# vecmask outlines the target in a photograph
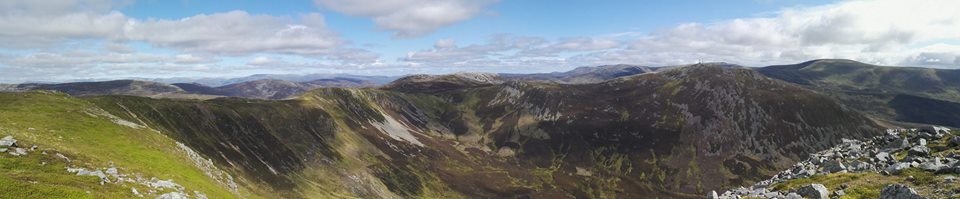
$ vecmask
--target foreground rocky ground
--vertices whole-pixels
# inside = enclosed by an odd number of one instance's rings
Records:
[[[818,199],[833,198],[879,198],[888,199],[939,198],[960,198],[960,184],[956,175],[960,174],[960,136],[954,136],[948,128],[933,126],[920,129],[888,129],[885,135],[863,141],[845,139],[842,144],[810,155],[809,159],[797,163],[791,168],[783,171],[769,179],[757,183],[749,187],[742,187],[720,193],[713,191],[708,194],[708,198],[814,198]]]

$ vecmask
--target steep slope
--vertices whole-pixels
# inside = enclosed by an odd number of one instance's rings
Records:
[[[616,78],[621,77],[652,72],[654,70],[646,66],[626,65],[620,64],[622,65],[608,65],[592,67],[579,67],[573,70],[564,72],[543,73],[537,74],[499,74],[504,78],[512,80],[531,81],[543,81],[561,83],[581,84],[590,83],[597,83]]]
[[[193,150],[179,144],[174,140],[152,130],[116,117],[88,102],[59,93],[41,92],[23,92],[19,93],[0,93],[0,137],[9,137],[18,140],[17,147],[27,149],[24,154],[13,155],[14,148],[0,147],[0,180],[0,198],[110,198],[155,197],[175,190],[175,186],[182,186],[183,192],[193,197],[204,195],[210,198],[235,198],[239,196],[256,198],[244,187],[236,187],[232,177],[213,166],[205,164],[205,160],[195,158]],[[79,169],[105,171],[106,183],[96,176],[75,174]]]
[[[922,108],[898,106],[893,103],[904,103],[904,100],[919,100],[912,103],[920,103],[924,101],[944,101],[956,103],[960,102],[960,70],[954,70],[910,67],[891,67],[866,64],[849,60],[814,60],[808,62],[792,65],[771,66],[757,69],[761,73],[770,77],[801,85],[836,98],[846,105],[858,110],[886,119],[945,125],[957,125],[941,121],[946,120],[960,120],[960,117],[952,116],[935,120],[922,119],[899,114],[912,111],[903,109]],[[922,112],[939,112],[934,109],[923,109]],[[907,95],[913,97],[897,97]],[[894,101],[895,97],[900,100]]]
[[[703,65],[696,65],[623,78],[596,84],[562,84],[507,81],[490,74],[459,74],[444,76],[416,76],[400,79],[382,89],[317,89],[293,100],[269,101],[240,99],[176,100],[107,96],[87,99],[117,116],[153,128],[189,146],[240,178],[253,181],[242,186],[260,187],[257,194],[287,197],[443,197],[498,198],[524,196],[555,198],[661,197],[696,198],[707,191],[749,184],[765,178],[801,159],[808,153],[837,144],[841,138],[870,136],[878,128],[872,121],[839,105],[829,98],[792,85],[769,79],[752,70]]]
[[[540,167],[556,164],[556,158],[564,159],[559,170],[572,173],[578,166],[603,179],[615,179],[616,183],[603,185],[593,184],[596,193],[574,193],[575,197],[615,191],[615,187],[637,191],[629,194],[660,194],[677,197],[674,193],[696,193],[705,188],[734,185],[753,181],[800,158],[810,150],[829,146],[841,137],[866,136],[873,127],[867,119],[843,108],[827,98],[796,87],[782,84],[745,69],[733,69],[703,65],[686,67],[653,74],[645,74],[603,83],[572,86],[520,83],[440,94],[469,112],[460,116],[467,119],[467,127],[458,138],[462,141],[473,139],[501,154],[516,154],[517,158],[529,161]]]

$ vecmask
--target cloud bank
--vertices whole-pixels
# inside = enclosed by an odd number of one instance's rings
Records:
[[[134,2],[118,0],[0,0],[0,83],[36,80],[31,78],[72,79],[94,77],[123,77],[162,74],[170,76],[188,74],[221,74],[225,71],[280,72],[297,72],[304,69],[387,71],[393,74],[464,70],[482,70],[500,72],[565,70],[573,67],[612,64],[638,64],[655,66],[693,63],[699,60],[728,62],[752,66],[794,63],[823,58],[843,58],[876,64],[960,68],[960,12],[956,12],[960,1],[944,0],[909,1],[903,0],[879,0],[845,1],[820,6],[787,8],[763,16],[729,19],[708,23],[691,22],[639,32],[625,32],[557,38],[540,35],[491,35],[487,41],[466,44],[456,35],[442,35],[442,39],[423,46],[401,46],[397,57],[384,57],[376,46],[355,46],[333,27],[329,27],[323,14],[309,13],[280,16],[249,13],[241,10],[197,15],[174,19],[134,18],[117,10]],[[393,0],[379,1],[313,0],[321,13],[330,11],[369,19],[382,31],[392,32],[395,39],[417,38],[494,11],[489,8],[500,1],[492,0]],[[582,28],[583,24],[570,24],[571,28]]]

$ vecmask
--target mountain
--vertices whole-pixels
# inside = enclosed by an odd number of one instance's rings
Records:
[[[268,79],[251,81],[232,84],[219,87],[212,87],[195,83],[182,83],[168,84],[156,82],[133,80],[121,80],[97,82],[85,82],[54,84],[42,84],[36,83],[13,85],[0,85],[0,91],[10,92],[34,90],[51,90],[63,92],[75,96],[124,95],[160,98],[189,98],[206,99],[226,96],[259,99],[283,99],[298,95],[310,90],[323,87],[369,87],[377,85],[376,83],[360,79],[342,78],[333,78],[329,79],[317,79],[301,82],[294,82],[282,80]]]
[[[204,98],[205,96],[192,95],[187,93],[178,87],[171,85],[155,82],[132,80],[113,80],[115,81],[91,82],[63,83],[59,84],[36,84],[36,83],[16,85],[14,90],[24,91],[25,90],[51,90],[63,92],[75,96],[117,95],[126,95],[150,97],[164,97],[177,98],[181,97],[185,98],[196,97]]]
[[[573,70],[565,72],[542,73],[536,74],[499,74],[504,78],[514,80],[543,81],[562,83],[582,84],[583,83],[596,83],[615,78],[652,72],[655,70],[647,66],[626,65],[622,64],[620,65],[608,65],[592,67],[579,67]]]
[[[343,88],[364,87],[371,87],[376,85],[376,83],[364,80],[345,78],[335,78],[331,79],[319,79],[303,82],[295,82],[283,80],[271,79],[258,80],[236,83],[218,87],[209,87],[204,85],[183,83],[173,84],[190,93],[210,95],[216,95],[257,99],[284,99],[299,95],[316,88],[333,87]]]
[[[434,93],[487,86],[503,83],[503,78],[496,74],[486,73],[457,73],[449,75],[413,75],[404,77],[383,86],[385,88],[391,90],[412,92],[425,93]]]
[[[273,79],[274,80],[284,80],[294,82],[307,82],[322,79],[340,79],[361,80],[367,82],[371,82],[376,85],[382,85],[390,82],[400,77],[392,76],[371,76],[344,74],[258,74],[249,76],[234,78],[174,78],[152,79],[147,79],[150,81],[162,82],[171,84],[186,83],[192,83],[206,85],[214,87],[218,87],[233,84],[252,81]]]
[[[960,125],[960,118],[950,111],[954,109],[942,109],[938,107],[955,107],[960,101],[960,70],[939,69],[910,67],[893,67],[872,65],[849,60],[815,60],[792,65],[770,66],[756,69],[761,73],[770,77],[797,84],[833,97],[850,107],[884,119],[922,123],[955,126]],[[910,112],[923,112],[927,114],[944,116],[941,118],[918,116]],[[923,106],[911,106],[916,104],[926,104]]]
[[[413,76],[401,79],[382,88],[320,88],[289,100],[267,100],[220,98],[207,100],[146,98],[131,96],[98,96],[79,99],[35,92],[4,94],[29,96],[0,98],[15,105],[3,105],[0,110],[25,117],[0,117],[0,124],[24,124],[7,128],[24,142],[42,143],[66,153],[97,134],[69,134],[77,140],[65,144],[56,140],[58,129],[77,129],[39,109],[10,112],[21,104],[59,103],[73,110],[104,110],[103,116],[84,120],[104,120],[113,129],[138,127],[173,140],[154,144],[178,142],[211,163],[203,168],[214,168],[230,175],[212,175],[205,178],[174,178],[189,191],[232,193],[245,197],[317,198],[332,197],[384,198],[401,197],[446,198],[502,198],[526,196],[537,198],[644,198],[697,198],[707,192],[751,183],[764,179],[804,158],[806,154],[840,143],[840,138],[861,138],[874,135],[879,127],[869,119],[811,91],[768,78],[752,70],[704,65],[696,65],[625,77],[595,84],[563,84],[529,81],[505,81],[492,74],[465,73],[439,76]],[[70,157],[88,159],[102,166],[116,154],[74,150]],[[145,175],[172,176],[169,172],[146,166],[138,171]],[[225,185],[197,187],[190,182],[234,182],[238,188]],[[53,121],[38,129],[23,119]],[[114,162],[118,168],[132,168],[137,162]],[[166,152],[173,158],[182,152]],[[100,145],[104,151],[115,145]],[[137,142],[117,146],[138,146]],[[52,139],[35,140],[36,136]]]

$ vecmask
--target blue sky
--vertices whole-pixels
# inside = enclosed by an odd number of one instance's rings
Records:
[[[0,3],[0,82],[1,83],[95,79],[190,77],[235,77],[262,73],[285,74],[308,73],[348,73],[366,75],[394,75],[467,71],[519,73],[561,71],[576,67],[610,64],[634,64],[656,66],[693,63],[698,60],[730,62],[750,66],[793,63],[822,58],[843,58],[878,64],[957,68],[960,62],[960,16],[950,7],[960,7],[956,1],[938,0],[916,2],[896,0],[832,1],[819,0],[647,1],[618,0],[600,1],[574,0],[321,0],[287,1],[238,0],[214,1],[187,0],[173,1],[147,0],[9,0]]]

